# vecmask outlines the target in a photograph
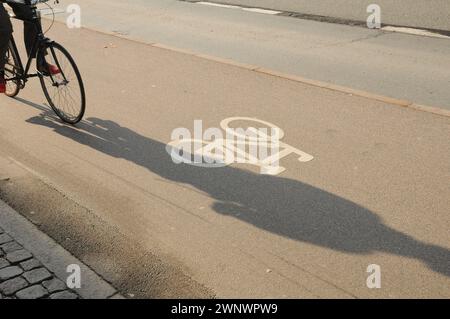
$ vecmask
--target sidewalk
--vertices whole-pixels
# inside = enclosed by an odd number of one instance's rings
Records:
[[[114,289],[50,238],[40,231],[28,221],[0,200],[0,299],[38,299],[43,298],[58,299],[107,298],[111,297],[120,298]],[[67,266],[75,264],[81,267],[81,289],[69,289],[66,284],[66,279],[71,273],[66,272]]]

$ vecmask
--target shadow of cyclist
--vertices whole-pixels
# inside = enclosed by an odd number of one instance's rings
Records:
[[[295,240],[354,254],[366,254],[378,251],[420,260],[437,272],[450,277],[450,251],[445,248],[424,243],[385,225],[377,215],[352,202],[307,184],[287,178],[256,174],[245,170],[229,167],[210,169],[182,164],[174,164],[166,149],[166,144],[157,141],[139,134],[112,121],[90,118],[79,124],[78,128],[69,127],[62,124],[52,116],[44,114],[28,119],[29,123],[45,126],[66,137],[113,157],[124,159],[143,167],[164,178],[175,182],[188,184],[208,194],[215,200],[212,208],[218,213],[230,216],[270,232]]]

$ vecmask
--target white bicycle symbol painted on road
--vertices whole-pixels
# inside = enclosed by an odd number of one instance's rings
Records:
[[[280,141],[284,136],[284,131],[272,123],[254,118],[246,117],[232,117],[222,120],[219,128],[209,128],[203,132],[203,125],[201,120],[194,121],[194,139],[188,128],[177,128],[172,133],[172,141],[167,144],[167,151],[171,156],[173,161],[178,164],[183,163],[198,166],[212,168],[222,167],[237,163],[251,164],[260,167],[260,174],[277,175],[285,171],[285,167],[280,166],[280,160],[292,154],[298,156],[298,162],[308,162],[312,160],[313,156],[294,147]],[[254,126],[249,126],[245,129],[241,128],[232,128],[232,122],[252,122]]]

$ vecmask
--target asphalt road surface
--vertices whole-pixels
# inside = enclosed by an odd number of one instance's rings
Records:
[[[137,40],[147,43],[159,43],[196,52],[230,59],[240,62],[264,67],[287,73],[358,89],[426,105],[450,109],[450,39],[442,39],[372,30],[362,28],[247,12],[238,10],[214,7],[172,0],[157,0],[151,1],[137,0],[130,3],[119,0],[80,0],[83,26],[117,34],[126,38]],[[59,19],[65,21],[65,16],[59,15]]]
[[[368,16],[367,7],[371,4],[375,3],[379,5],[382,11],[382,23],[420,28],[426,28],[450,31],[450,2],[446,0],[430,0],[426,1],[416,0],[402,0],[398,1],[386,0],[378,0],[376,1],[368,0],[279,0],[213,0],[210,2],[215,2],[227,4],[234,4],[246,6],[267,8],[277,10],[288,11],[346,19],[362,21],[366,21]]]
[[[0,196],[128,296],[143,297],[345,297],[427,297],[450,298],[450,242],[449,237],[450,177],[449,118],[306,85],[296,82],[87,30],[69,30],[57,23],[48,35],[63,43],[73,54],[84,76],[88,97],[88,108],[85,120],[75,127],[65,126],[49,112],[37,81],[32,81],[16,100],[0,96]],[[231,117],[251,117],[274,123],[284,130],[284,142],[315,157],[312,161],[301,163],[294,153],[281,160],[286,171],[276,176],[261,175],[258,166],[235,164],[220,168],[206,168],[174,163],[166,149],[175,128],[193,129],[194,120],[203,119],[203,128],[218,127],[220,122]],[[381,289],[370,289],[366,286],[368,265],[381,266]],[[244,126],[253,124],[242,121],[235,124]]]

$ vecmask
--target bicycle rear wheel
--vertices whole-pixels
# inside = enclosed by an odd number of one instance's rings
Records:
[[[11,41],[9,44],[8,50],[6,54],[6,62],[4,70],[4,75],[6,82],[6,90],[5,94],[10,97],[13,97],[17,96],[21,88],[21,81],[17,79],[20,74],[20,69],[21,71],[19,60],[17,56],[13,47],[13,43]],[[16,78],[16,81],[11,79]]]
[[[81,121],[84,115],[86,102],[83,82],[76,63],[67,50],[57,43],[53,42],[47,44],[44,48],[40,50],[37,57],[37,61],[45,61],[58,67],[61,73],[54,75],[40,73],[39,77],[44,94],[48,102],[56,114],[65,122],[71,124],[75,124]]]

